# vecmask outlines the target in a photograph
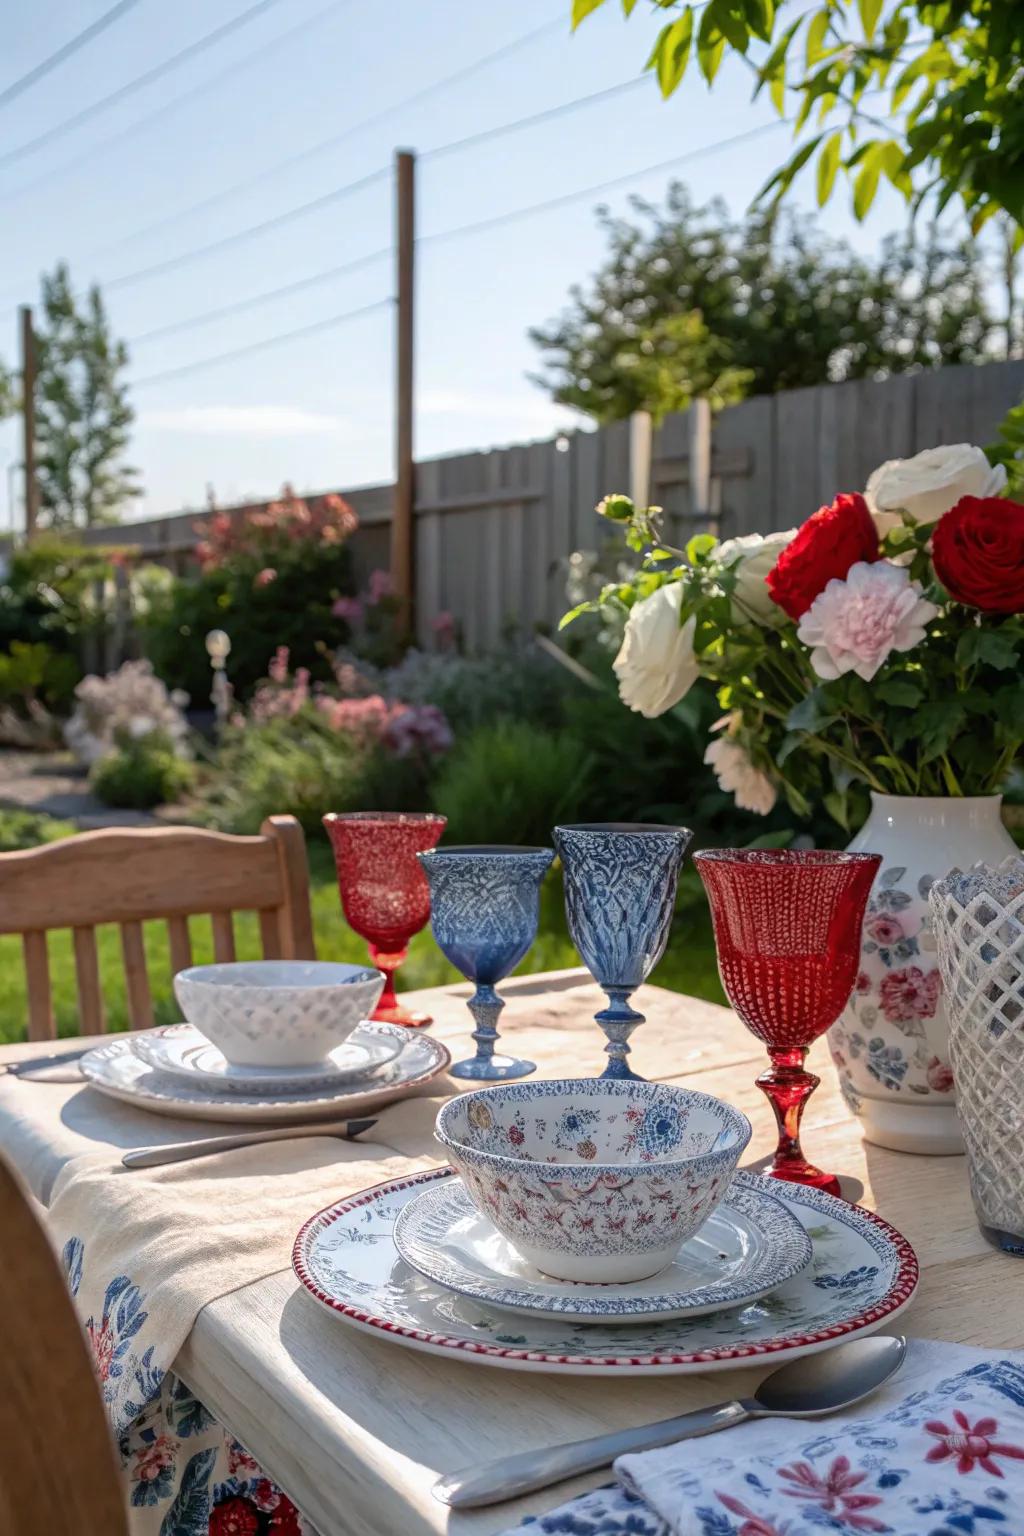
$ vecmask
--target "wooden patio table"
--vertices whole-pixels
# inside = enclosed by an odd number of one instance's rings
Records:
[[[766,1369],[622,1380],[529,1373],[434,1357],[357,1330],[323,1311],[285,1270],[213,1301],[201,1313],[174,1367],[197,1396],[227,1425],[325,1536],[492,1536],[610,1477],[605,1471],[490,1509],[456,1515],[433,1499],[430,1489],[437,1475],[499,1455],[658,1419],[751,1391]],[[919,1336],[990,1347],[1024,1347],[1020,1261],[995,1252],[981,1237],[970,1202],[964,1158],[907,1156],[866,1145],[840,1096],[824,1042],[817,1043],[808,1062],[823,1078],[806,1114],[805,1141],[811,1157],[845,1177],[845,1191],[882,1213],[913,1242],[922,1264],[921,1290],[895,1327]],[[747,1163],[769,1153],[774,1141],[772,1115],[753,1079],[766,1063],[762,1049],[729,1009],[649,986],[635,998],[649,1019],[634,1038],[633,1063],[645,1075],[710,1091],[743,1109],[755,1126]],[[538,1076],[592,1075],[600,1065],[602,1038],[591,1018],[602,997],[583,971],[517,977],[502,988],[509,1002],[501,1023],[511,1049],[538,1062]],[[407,994],[408,1000],[434,1013],[434,1033],[462,1055],[470,1044],[465,985]],[[82,1148],[69,1144],[40,1150],[33,1170],[24,1170],[42,1195],[62,1161]],[[210,1133],[210,1127],[146,1116],[149,1141]],[[0,1060],[38,1053],[39,1045],[7,1047]]]

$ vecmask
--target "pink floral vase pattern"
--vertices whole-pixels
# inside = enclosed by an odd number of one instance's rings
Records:
[[[861,968],[847,1009],[828,1035],[844,1098],[856,1113],[864,1094],[879,1090],[906,1095],[950,1094],[954,1086],[941,1003],[941,984],[928,906],[928,894],[936,876],[926,873],[911,884],[906,867],[894,866],[882,868],[868,905],[863,932]]]

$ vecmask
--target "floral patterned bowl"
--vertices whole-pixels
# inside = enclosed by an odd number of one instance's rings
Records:
[[[502,1084],[462,1095],[447,1102],[437,1117],[436,1134],[475,1204],[532,1265],[558,1279],[598,1283],[625,1282],[646,1278],[665,1268],[725,1195],[752,1130],[744,1114],[706,1094],[653,1082],[584,1079]]]
[[[240,1066],[274,1068],[319,1064],[372,1014],[384,984],[382,972],[365,966],[313,961],[259,961],[224,963],[187,968],[174,977],[174,989],[186,1018],[221,1051],[228,1062]]]

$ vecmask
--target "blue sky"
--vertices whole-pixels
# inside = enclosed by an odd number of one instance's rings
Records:
[[[117,23],[0,112],[0,355],[15,363],[15,304],[38,298],[38,273],[66,257],[77,285],[115,280],[324,195],[387,164],[397,145],[425,153],[438,145],[617,84],[639,73],[658,26],[638,8],[628,25],[612,2],[570,36],[567,0],[281,0],[223,42],[35,152],[4,164],[5,155],[248,8],[246,0],[141,0]],[[382,307],[346,325],[138,390],[134,457],[146,489],[136,516],[202,505],[208,481],[222,502],[273,493],[286,478],[304,490],[390,479],[392,456],[392,313]],[[423,247],[419,257],[416,452],[421,456],[542,436],[573,420],[525,377],[537,361],[526,328],[556,314],[568,289],[599,265],[603,244],[592,215],[597,195],[492,230]],[[695,75],[665,104],[651,79],[611,100],[419,166],[418,231],[424,237],[619,177],[678,155],[695,155],[677,170],[699,199],[719,194],[739,213],[785,154],[790,140],[767,102],[750,103],[750,74],[734,64],[709,93]],[[391,242],[392,189],[387,177],[282,227],[143,281],[112,287],[107,298],[115,329],[126,339],[380,250]],[[391,262],[383,259],[350,274],[222,320],[131,347],[131,378],[139,380],[373,303],[392,290]],[[5,0],[0,91],[107,9],[111,0]],[[866,250],[905,219],[901,203],[884,193],[865,228],[854,224],[843,189],[822,222]],[[552,28],[439,94],[403,107],[406,97],[551,21]],[[236,194],[227,189],[371,117],[383,119]],[[613,209],[624,209],[630,192],[658,198],[672,173],[662,170],[605,195]],[[731,150],[698,155],[704,146],[762,124],[764,133]],[[0,425],[0,471],[20,456],[17,427]]]

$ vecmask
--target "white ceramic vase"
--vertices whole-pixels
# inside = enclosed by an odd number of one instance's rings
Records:
[[[849,849],[880,853],[883,859],[865,915],[860,973],[850,1003],[828,1035],[845,1100],[861,1121],[866,1141],[895,1150],[929,1154],[961,1153],[964,1147],[956,1115],[947,1018],[928,901],[931,884],[954,867],[967,868],[980,860],[995,865],[1017,850],[1000,817],[1001,797],[907,797],[873,794],[871,814]]]

